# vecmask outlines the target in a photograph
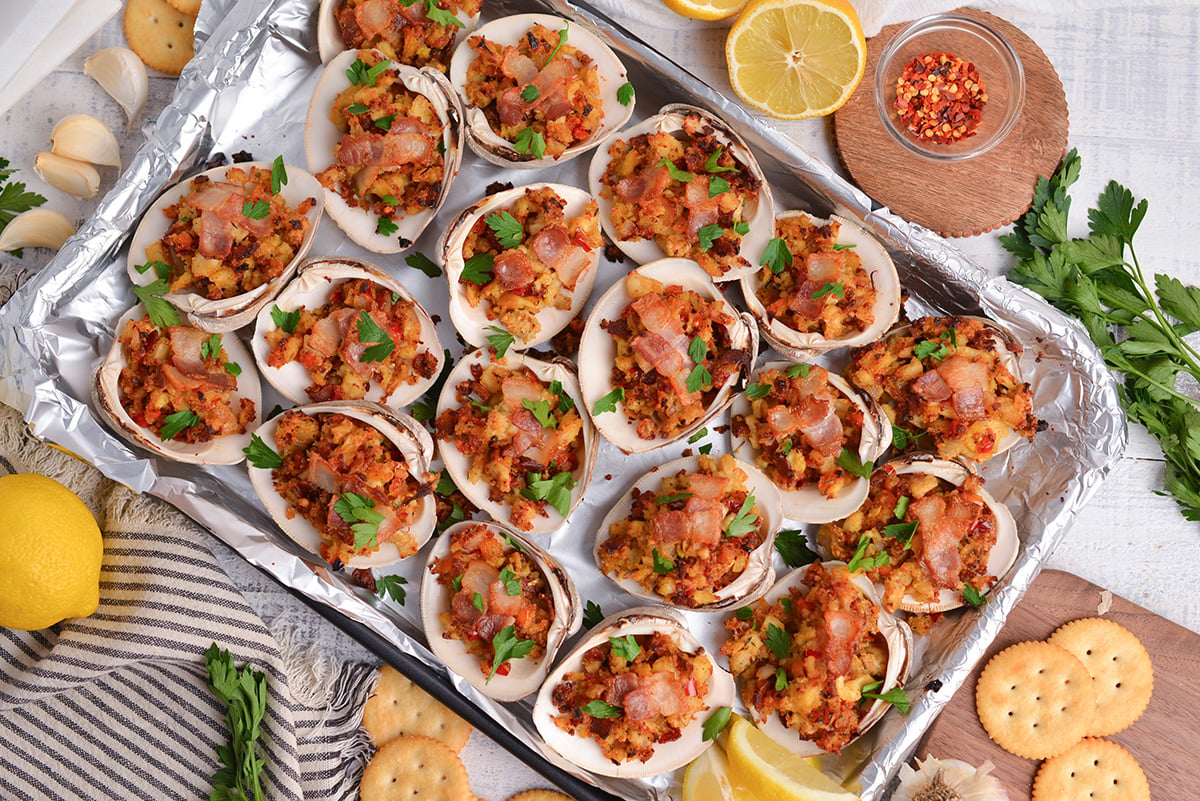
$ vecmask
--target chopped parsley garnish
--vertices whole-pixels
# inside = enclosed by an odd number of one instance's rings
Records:
[[[795,377],[807,378],[810,372],[811,366],[806,364],[799,364],[791,366],[787,369],[786,374],[789,378],[797,378]]]
[[[202,359],[217,358],[221,351],[221,344],[222,338],[220,334],[213,334],[200,345],[200,354]]]
[[[527,102],[531,102],[538,99],[540,93],[536,85],[530,84],[521,89],[520,95],[523,100]]]
[[[262,219],[268,216],[270,212],[270,204],[266,201],[260,199],[255,201],[244,201],[242,209],[242,214],[248,218],[257,220]]]
[[[702,741],[706,742],[716,739],[728,725],[731,718],[731,707],[727,706],[716,708],[702,724]]]
[[[724,234],[724,230],[719,224],[713,223],[700,228],[697,233],[698,241],[702,252],[708,251],[712,246],[713,242]]]
[[[869,478],[874,466],[873,460],[865,463],[861,462],[857,454],[846,448],[844,448],[835,460],[837,464],[849,473],[857,477],[864,478]]]
[[[524,227],[508,210],[496,213],[492,214],[485,218],[486,224],[496,235],[498,241],[503,248],[508,249],[514,248],[524,240]]]
[[[282,460],[281,455],[269,447],[258,434],[252,434],[249,445],[243,449],[249,463],[258,469],[274,469],[282,466]]]
[[[659,575],[667,575],[673,573],[675,569],[675,563],[670,559],[662,555],[657,548],[652,550],[653,564],[653,572]]]
[[[886,538],[894,539],[902,543],[907,547],[916,531],[918,524],[916,520],[908,523],[902,523],[890,524],[884,527],[881,534]]]
[[[833,251],[841,251],[855,248],[857,245],[852,243],[848,244],[842,244],[838,243],[833,245]]]
[[[544,500],[554,508],[565,518],[570,511],[571,497],[570,490],[578,484],[570,472],[562,471],[547,479],[543,479],[539,473],[532,473],[528,475],[526,481],[527,485],[521,491],[522,496],[531,500]]]
[[[706,443],[698,447],[698,452],[701,454],[708,455],[711,451],[713,446],[712,443]]]
[[[789,681],[787,674],[783,667],[778,667],[775,672],[775,690],[780,692],[787,689]]]
[[[439,474],[438,482],[435,488],[435,492],[440,495],[445,496],[451,495],[457,491],[457,487],[450,476],[447,470],[443,469]]]
[[[473,606],[480,612],[484,611],[484,600],[482,594],[476,591],[473,595],[472,602]]]
[[[564,390],[561,381],[552,380],[548,388],[550,393],[558,397],[558,409],[565,414],[574,408],[575,402]]]
[[[922,340],[913,346],[913,355],[919,359],[931,358],[939,362],[944,360],[956,346],[956,334],[952,329],[939,336],[938,340]],[[951,342],[941,341],[947,339]]]
[[[460,28],[465,28],[464,23],[457,18],[453,13],[438,6],[437,0],[424,0],[426,15],[429,20],[437,24],[445,26],[454,26]],[[412,5],[412,2],[402,2],[405,6]]]
[[[459,280],[474,283],[478,285],[485,285],[492,280],[494,263],[495,258],[493,254],[485,252],[476,254],[468,259],[464,264],[462,273]]]
[[[909,507],[911,500],[909,496],[904,495],[899,497],[893,511],[893,517],[902,521]]]
[[[278,155],[273,162],[271,172],[271,188],[272,194],[276,195],[280,193],[282,186],[287,185],[288,181],[288,177],[282,155]]]
[[[768,395],[772,389],[772,385],[768,383],[756,383],[748,386],[745,391],[746,397],[753,399],[760,399]]]
[[[180,324],[180,319],[178,311],[171,303],[162,297],[168,290],[168,284],[165,277],[160,277],[153,282],[145,286],[134,286],[133,291],[135,295],[142,303],[152,323],[161,328]]]
[[[883,694],[875,692],[882,687],[882,681],[876,681],[864,686],[862,693],[862,699],[874,699],[881,700],[894,706],[903,714],[907,714],[911,706],[911,702],[903,688],[896,687]]]
[[[634,97],[634,86],[627,81],[617,89],[617,96],[618,102],[625,106],[629,106]]]
[[[695,336],[688,345],[688,353],[689,356],[695,364],[699,364],[703,362],[707,355],[707,345],[704,339],[699,336]]]
[[[377,220],[376,233],[381,236],[390,237],[398,232],[399,227],[394,221],[389,218],[381,215]]]
[[[867,557],[866,553],[872,542],[869,534],[864,533],[860,538],[853,556],[847,566],[851,573],[874,570],[890,563],[890,557],[886,550],[880,550],[872,557]]]
[[[284,311],[277,305],[273,305],[271,312],[271,317],[277,328],[281,329],[288,334],[294,334],[297,326],[301,319],[302,314],[302,310]]]
[[[780,445],[779,449],[779,453],[785,457],[793,448],[793,444],[791,439],[787,439]]]
[[[356,493],[347,493],[337,497],[334,503],[334,511],[344,522],[349,523],[354,536],[354,546],[357,551],[366,548],[375,549],[378,545],[377,535],[380,523],[384,521],[384,516],[376,510],[374,501]]]
[[[658,163],[658,165],[665,166],[669,174],[672,179],[686,184],[694,180],[695,176],[691,173],[679,169],[668,157],[664,156]]]
[[[536,159],[544,158],[546,145],[543,135],[529,126],[518,131],[513,143],[513,147],[516,152],[523,155],[531,155]]]
[[[346,111],[351,114],[356,114],[354,115],[365,113],[369,111],[369,107],[361,103],[356,102],[347,107]]]
[[[157,276],[164,279],[169,275],[170,267],[165,263],[158,260],[152,260],[134,267],[139,274],[145,274],[149,269],[153,268]]]
[[[609,637],[609,642],[613,653],[629,662],[633,662],[642,651],[642,649],[637,643],[633,634],[629,634],[622,637]]]
[[[515,625],[507,625],[492,639],[494,654],[493,665],[485,684],[493,677],[500,666],[512,659],[523,658],[531,653],[536,644],[531,640],[521,640],[515,635]]]
[[[502,328],[494,326],[488,326],[486,330],[493,332],[486,336],[487,341],[495,350],[498,358],[504,357],[508,350],[515,342],[515,337],[509,332]]]
[[[708,193],[710,198],[716,197],[730,190],[730,185],[726,180],[718,176],[711,176],[709,180]]]
[[[398,207],[400,204],[398,199],[394,195],[388,194],[381,197],[380,199],[385,205],[393,207]]]
[[[42,205],[46,202],[46,198],[34,192],[27,191],[25,183],[16,181],[6,182],[17,170],[9,166],[10,162],[6,159],[0,157],[0,232],[20,213]],[[19,259],[22,255],[22,249],[17,249],[12,252]],[[139,272],[145,271],[139,267]]]
[[[844,298],[844,284],[827,281],[811,295],[813,299],[821,299],[831,294],[841,299]]]
[[[818,560],[819,556],[808,548],[805,536],[800,530],[785,530],[777,533],[775,540],[775,548],[789,568],[797,568],[811,563]]]
[[[711,373],[702,365],[707,356],[707,344],[701,336],[695,336],[688,345],[688,355],[695,365],[686,379],[685,387],[688,392],[697,392],[704,388],[711,387],[712,381]]]
[[[236,377],[240,376],[243,370],[239,364],[231,362],[225,362],[224,367],[225,371],[232,376]]]
[[[601,607],[592,600],[586,601],[583,616],[583,623],[586,628],[591,629],[603,619],[604,615]]]
[[[622,715],[622,708],[601,700],[597,699],[591,701],[582,707],[580,710],[594,718],[616,718]]]
[[[670,495],[664,495],[657,497],[655,503],[664,505],[693,497],[693,493],[689,492],[681,492]]]
[[[725,531],[725,535],[731,537],[741,537],[754,531],[757,526],[758,515],[752,511],[755,504],[755,499],[753,494],[748,493],[739,510],[733,517]]]
[[[369,69],[361,59],[356,59],[346,71],[346,76],[352,85],[367,86],[374,86],[380,75],[387,69],[391,62],[385,58]]]
[[[793,257],[785,242],[782,238],[773,238],[766,244],[759,264],[765,265],[774,274],[778,274],[793,264]]]
[[[454,577],[451,581],[451,585],[457,594],[457,592],[461,591],[461,587],[463,578],[462,575]]]
[[[558,42],[557,44],[548,57],[543,67],[549,63],[567,41],[569,32],[569,22],[564,27],[564,28],[558,31]]]
[[[506,592],[508,596],[517,596],[521,594],[521,579],[515,575],[509,567],[505,566],[500,572],[498,579],[505,584]]]
[[[987,601],[986,597],[981,593],[972,584],[964,584],[962,592],[963,598],[970,605],[977,608],[983,606]]]
[[[390,597],[401,605],[405,604],[406,598],[406,591],[404,587],[407,583],[406,577],[395,575],[387,575],[376,578],[376,593],[381,597]]]
[[[782,628],[772,623],[768,625],[765,640],[768,647],[777,658],[782,661],[788,658],[790,653],[791,639]]]
[[[373,121],[374,127],[384,131],[389,131],[396,114],[395,113],[379,118]],[[395,204],[387,204],[391,206]]]
[[[905,449],[911,441],[915,440],[920,437],[920,432],[910,432],[892,422],[893,445],[896,449],[901,450]]]
[[[362,309],[357,324],[360,343],[377,343],[366,349],[361,356],[361,362],[383,362],[395,349],[395,343],[384,329],[379,326],[366,311]]]
[[[164,419],[164,424],[160,430],[159,435],[162,441],[172,440],[185,429],[200,423],[201,419],[194,411],[185,410],[168,415]]]
[[[708,430],[706,427],[702,427],[687,439],[688,444],[693,444],[704,438],[708,434]]]
[[[734,224],[733,228],[734,232],[741,236],[744,236],[749,233],[750,227],[748,222],[744,221],[739,221]]]
[[[623,402],[625,394],[623,388],[618,387],[614,389],[609,393],[597,400],[593,406],[592,413],[594,415],[615,411],[617,402]]]
[[[418,252],[414,252],[405,257],[405,263],[409,266],[420,271],[429,277],[434,278],[439,276],[443,273],[436,263],[422,253]]]
[[[705,169],[708,173],[712,174],[724,172],[737,172],[738,168],[734,166],[725,166],[718,164],[723,151],[723,145],[718,145],[716,149],[707,156],[705,163]]]
[[[557,428],[557,420],[551,412],[551,402],[543,400],[532,400],[527,398],[522,400],[522,407],[531,412],[543,428]]]
[[[754,614],[752,608],[748,606],[739,607],[735,612],[735,616],[742,621],[747,621],[753,618]]]

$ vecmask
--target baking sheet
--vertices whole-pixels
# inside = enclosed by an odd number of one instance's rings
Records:
[[[363,625],[434,671],[441,668],[423,644],[415,611],[421,556],[395,571],[409,578],[409,606],[403,609],[356,588],[282,535],[252,492],[244,467],[199,468],[157,460],[124,444],[99,423],[88,406],[89,378],[111,343],[115,319],[132,303],[122,246],[141,213],[161,191],[204,165],[215,154],[246,152],[268,161],[281,152],[289,163],[303,165],[303,124],[309,96],[320,71],[316,50],[315,0],[214,0],[205,4],[197,28],[199,41],[208,41],[182,75],[174,101],[148,130],[147,142],[81,232],[0,313],[0,399],[22,410],[37,435],[65,446],[124,484],[165,498],[202,523],[240,554],[302,594]],[[982,312],[1008,326],[1026,347],[1021,366],[1034,386],[1034,409],[1051,427],[983,467],[989,490],[1013,511],[1024,538],[1019,560],[983,609],[952,613],[921,641],[925,659],[906,685],[914,704],[906,717],[894,710],[842,758],[839,768],[860,775],[866,800],[882,798],[888,780],[989,643],[1079,509],[1119,457],[1124,445],[1124,421],[1112,379],[1083,331],[1033,296],[1002,279],[990,278],[937,236],[888,214],[778,132],[696,80],[583,1],[512,0],[489,3],[487,17],[539,9],[595,23],[624,61],[638,91],[634,123],[668,102],[693,102],[718,110],[748,139],[772,182],[777,209],[802,208],[822,216],[832,212],[860,220],[890,248],[910,296],[907,312]],[[586,499],[566,528],[543,540],[577,579],[582,597],[599,602],[607,614],[635,603],[599,574],[590,558],[593,529],[615,499],[645,470],[679,456],[685,443],[629,458],[604,442]],[[468,152],[449,201],[414,249],[431,256],[440,225],[481,194],[480,188],[494,181],[548,180],[583,186],[588,157],[537,172],[499,170]],[[347,255],[368,258],[403,281],[432,313],[442,315],[441,336],[456,360],[462,353],[447,317],[445,278],[431,279],[403,265],[403,257],[378,257],[351,245],[329,219],[323,220],[310,256]],[[537,749],[526,703],[499,705],[482,697],[461,680],[453,680],[458,691]],[[679,784],[677,774],[644,781],[586,777],[622,798],[663,799]],[[696,634],[713,648],[720,644],[720,615],[687,613]],[[631,268],[603,261],[593,298]],[[719,454],[729,445],[723,433],[706,438]],[[282,400],[264,385],[264,410]],[[548,759],[578,773],[551,752]],[[708,427],[728,424],[728,412]]]

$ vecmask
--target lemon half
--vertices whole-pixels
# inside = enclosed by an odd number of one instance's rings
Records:
[[[730,780],[734,786],[744,787],[757,798],[772,801],[860,801],[858,796],[846,790],[816,767],[814,759],[797,756],[758,730],[754,725],[742,718],[738,717],[733,720],[729,732],[727,751]]]
[[[662,0],[663,5],[675,13],[691,19],[711,21],[725,19],[739,12],[746,4],[747,0]]]

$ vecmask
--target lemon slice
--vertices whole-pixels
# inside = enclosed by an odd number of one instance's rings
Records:
[[[702,20],[719,20],[728,18],[739,12],[746,4],[747,0],[662,0],[663,4],[675,13],[691,19]]]
[[[859,797],[847,791],[815,767],[815,759],[797,756],[769,738],[740,716],[734,719],[729,731],[728,748],[729,774],[731,783],[745,788],[755,797],[772,801],[859,801]]]
[[[682,801],[759,801],[747,788],[734,784],[729,775],[728,761],[720,745],[713,745],[688,765],[682,784]]]
[[[726,41],[726,54],[730,80],[735,91],[750,106],[780,119],[802,119],[830,114],[846,102],[862,79],[865,68],[866,44],[857,13],[846,0],[752,0],[731,28]]]

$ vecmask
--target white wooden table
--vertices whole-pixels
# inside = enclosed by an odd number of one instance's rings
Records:
[[[1194,6],[1148,9],[1131,0],[1129,7],[1055,15],[1053,0],[1046,0],[1046,14],[1004,8],[994,11],[1027,32],[1045,51],[1063,79],[1070,110],[1070,145],[1079,149],[1084,167],[1075,189],[1071,232],[1086,231],[1085,210],[1109,179],[1116,179],[1150,202],[1149,212],[1135,241],[1144,268],[1176,276],[1187,283],[1200,283],[1200,258],[1195,241],[1200,208],[1200,96],[1195,54],[1200,48],[1200,11]],[[1135,426],[1125,456],[1079,518],[1047,565],[1075,573],[1195,631],[1200,631],[1200,526],[1183,520],[1172,500],[1154,494],[1162,484],[1163,460],[1156,443]],[[89,110],[118,130],[125,128],[122,112],[81,73],[83,59],[101,47],[122,43],[118,17],[46,80],[46,86],[0,119],[0,154],[22,169],[21,178],[50,199],[49,206],[81,220],[90,212],[95,201],[78,201],[42,184],[30,169],[36,152],[47,148],[52,125],[67,113]],[[367,658],[365,651],[214,541],[219,557],[267,621],[306,628],[323,650],[345,658]],[[730,93],[723,62],[724,27],[696,30],[640,29],[641,35],[713,86]],[[475,736],[465,753],[475,793],[484,801],[500,801],[520,789],[546,784],[486,739]],[[1013,263],[994,233],[952,242],[986,269],[1000,275]],[[835,164],[828,121],[774,123],[817,156]],[[50,258],[47,251],[29,250],[22,261],[0,253],[0,274],[40,268]],[[162,107],[173,90],[173,79],[160,76],[151,79],[151,112]],[[122,146],[127,160],[139,144],[133,136]],[[112,186],[116,171],[107,170],[101,192]],[[4,283],[0,283],[0,301],[7,299]]]

